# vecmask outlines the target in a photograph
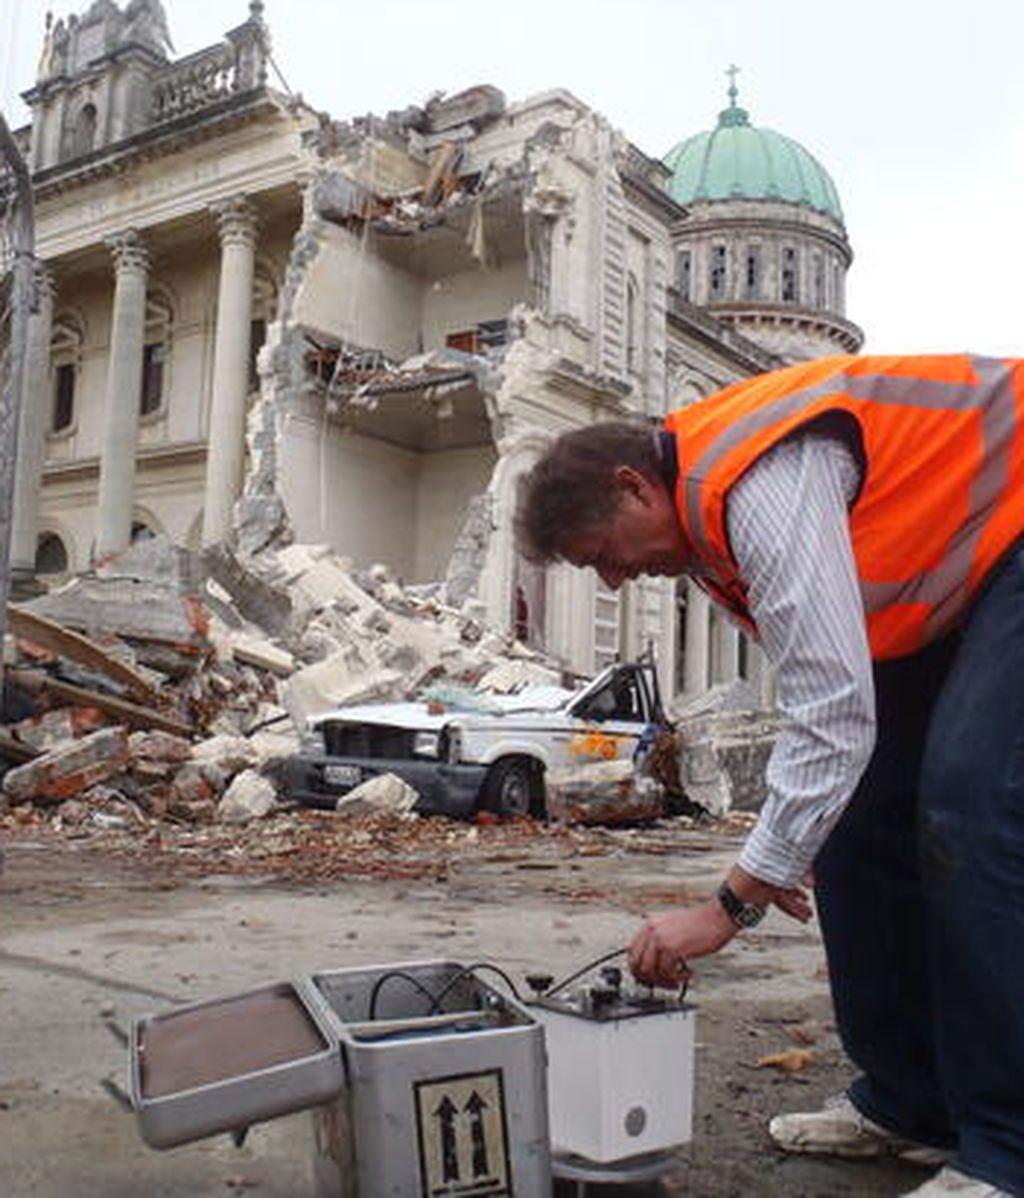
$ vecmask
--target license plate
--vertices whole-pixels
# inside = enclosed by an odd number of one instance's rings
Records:
[[[324,777],[326,784],[338,786],[354,786],[360,782],[362,777],[362,769],[356,765],[336,764],[338,765],[325,765],[324,770]]]

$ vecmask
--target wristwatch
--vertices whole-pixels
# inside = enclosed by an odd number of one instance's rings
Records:
[[[717,897],[722,907],[736,925],[742,929],[753,928],[765,917],[766,908],[756,904],[743,902],[735,893],[727,882],[723,882],[717,892]]]

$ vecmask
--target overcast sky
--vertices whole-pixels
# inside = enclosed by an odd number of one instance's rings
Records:
[[[317,0],[265,0],[276,60],[291,89],[339,118],[421,103],[431,94],[489,81],[515,99],[555,86],[565,87],[600,111],[648,154],[660,157],[682,138],[710,127],[726,100],[726,66],[739,64],[740,100],[756,123],[797,139],[828,168],[839,190],[856,259],[849,275],[848,316],[864,328],[870,352],[974,350],[999,354],[1024,354],[1018,281],[1024,277],[1024,0],[548,0],[477,4],[462,0],[376,0],[372,3]],[[85,9],[86,0],[0,0],[0,100],[9,119],[21,125],[27,117],[16,95],[33,82],[47,6],[58,16]],[[164,0],[178,57],[212,43],[248,15],[244,0]]]

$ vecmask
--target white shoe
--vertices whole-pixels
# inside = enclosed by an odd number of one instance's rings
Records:
[[[858,1110],[844,1093],[828,1100],[821,1111],[780,1115],[771,1119],[768,1126],[769,1134],[777,1146],[788,1152],[839,1156],[848,1158],[897,1157],[903,1160],[924,1165],[941,1165],[948,1159],[948,1153],[901,1137],[869,1120]]]
[[[907,1198],[943,1198],[948,1195],[957,1195],[961,1198],[1012,1198],[1007,1192],[999,1189],[982,1180],[967,1175],[950,1166],[946,1166],[934,1177],[922,1185],[908,1192]]]

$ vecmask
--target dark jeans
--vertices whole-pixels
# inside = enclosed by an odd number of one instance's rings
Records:
[[[838,1026],[847,1053],[862,1072],[849,1094],[864,1115],[910,1139],[956,1149],[955,1166],[1015,1195],[1024,1195],[1024,546],[1018,545],[997,571],[961,632],[912,657],[876,665],[875,677],[878,720],[877,747],[853,799],[815,862],[816,898],[825,940]]]

